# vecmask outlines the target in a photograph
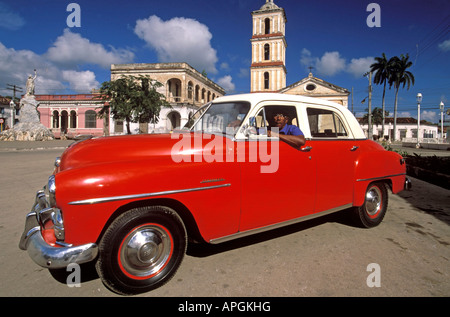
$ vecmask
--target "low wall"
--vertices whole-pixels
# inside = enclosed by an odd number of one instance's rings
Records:
[[[450,150],[450,144],[448,143],[436,143],[420,142],[420,148],[426,149],[445,150]],[[417,143],[415,142],[411,142],[405,141],[407,142],[402,142],[402,146],[405,147],[416,148]]]

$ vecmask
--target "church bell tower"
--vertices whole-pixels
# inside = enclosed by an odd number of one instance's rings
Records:
[[[252,50],[251,79],[251,92],[277,92],[286,86],[286,74],[285,57],[287,44],[285,37],[285,25],[287,21],[284,9],[279,7],[271,0],[266,0],[266,3],[258,10],[252,12],[253,26],[253,31],[251,40]]]

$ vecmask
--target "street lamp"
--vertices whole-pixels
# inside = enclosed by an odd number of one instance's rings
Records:
[[[416,148],[420,148],[419,136],[420,122],[420,104],[422,100],[422,94],[420,93],[418,93],[416,97],[417,98],[418,110],[417,128],[417,141]]]
[[[443,123],[443,114],[444,108],[444,104],[441,100],[440,104],[441,118],[441,134],[442,142],[444,142],[444,138]]]

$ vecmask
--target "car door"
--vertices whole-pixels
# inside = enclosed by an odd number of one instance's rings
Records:
[[[350,134],[343,116],[336,110],[322,108],[318,106],[308,106],[307,112],[311,135],[310,145],[312,148],[312,152],[317,163],[317,198],[315,208],[315,212],[329,211],[338,208],[351,207],[353,200],[353,194],[355,162],[359,150],[358,143]]]
[[[294,148],[276,138],[268,138],[263,131],[270,125],[271,116],[279,112],[286,111],[291,115],[289,123],[296,126],[299,122],[295,105],[277,104],[267,104],[257,109],[251,118],[256,124],[255,128],[259,134],[251,135],[240,146],[245,148],[246,158],[241,164],[241,213],[240,232],[282,222],[314,213],[314,208],[316,189],[316,165],[309,152],[308,141],[302,150]]]

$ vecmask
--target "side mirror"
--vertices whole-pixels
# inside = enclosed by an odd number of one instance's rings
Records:
[[[259,134],[256,122],[256,117],[253,116],[249,118],[249,123],[244,125],[244,135],[248,137],[253,136],[255,136]]]

